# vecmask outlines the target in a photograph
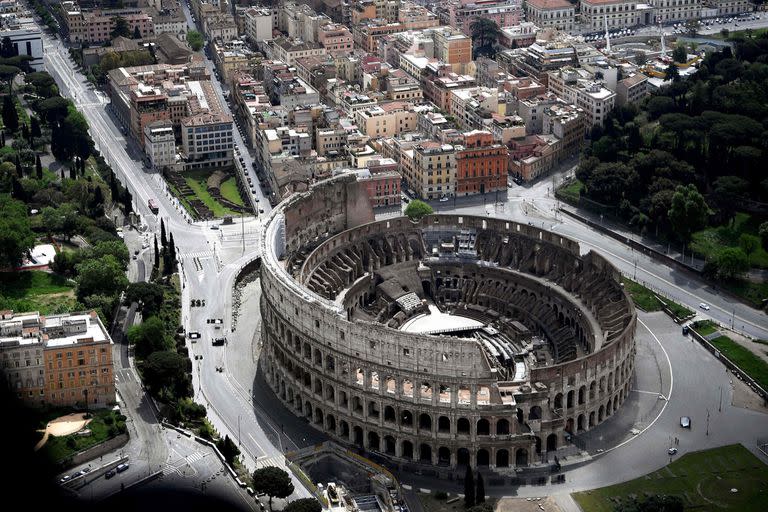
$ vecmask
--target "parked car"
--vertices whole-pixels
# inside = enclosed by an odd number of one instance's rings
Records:
[[[678,451],[677,448],[673,447],[672,447],[668,449],[668,455],[673,456],[671,455],[676,455]]]
[[[113,469],[109,469],[105,474],[105,479],[110,479],[116,475],[116,471]]]
[[[125,471],[129,469],[129,464],[127,463],[123,463],[121,464],[120,464],[115,468],[118,473],[124,472]]]
[[[699,308],[703,310],[708,311],[710,310],[710,307],[707,303],[703,303],[703,302],[699,304]]]
[[[688,335],[689,333],[689,327],[688,325],[684,325],[683,327],[682,325],[682,334],[684,335]]]
[[[72,479],[71,475],[65,475],[58,481],[61,483],[65,483]]]
[[[680,426],[683,428],[691,428],[691,418],[687,416],[682,416],[680,419]]]

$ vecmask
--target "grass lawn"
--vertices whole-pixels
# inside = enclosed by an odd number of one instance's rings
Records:
[[[696,254],[707,259],[715,257],[722,249],[730,247],[739,247],[739,237],[743,234],[749,234],[759,237],[759,220],[745,213],[737,213],[732,225],[727,225],[712,227],[694,233],[691,248]],[[748,257],[752,266],[762,268],[768,268],[768,253],[759,245],[757,250]]]
[[[626,277],[622,277],[622,283],[637,307],[647,312],[661,311],[665,305],[657,298],[653,291],[638,283]],[[664,301],[673,314],[679,318],[685,318],[694,314],[687,308],[671,300],[665,298]]]
[[[187,184],[195,193],[195,196],[207,206],[213,213],[217,217],[222,217],[228,215],[238,215],[237,213],[225,207],[211,196],[207,189],[207,178],[212,174],[208,171],[192,171],[192,172],[183,173]]]
[[[95,446],[118,434],[115,427],[110,431],[110,426],[120,424],[124,426],[124,419],[120,421],[121,416],[110,409],[103,409],[92,412],[93,418],[86,428],[90,429],[92,433],[90,436],[79,436],[75,434],[61,437],[51,436],[43,448],[43,450],[50,460],[54,462],[60,461],[84,449]]]
[[[703,336],[707,336],[719,330],[717,326],[709,320],[703,320],[701,321],[694,322],[693,327],[699,334]]]
[[[580,180],[576,179],[558,189],[558,192],[563,200],[575,203],[579,202],[580,195],[583,188],[583,184]]]
[[[747,349],[738,344],[726,336],[720,336],[710,341],[717,349],[758,383],[763,389],[768,389],[768,364],[763,360]]]
[[[741,445],[731,445],[714,449],[686,454],[671,464],[653,473],[621,484],[573,494],[574,498],[584,512],[613,512],[615,504],[612,499],[624,499],[632,495],[642,500],[647,494],[677,495],[683,499],[686,510],[730,510],[742,512],[758,512],[765,509],[765,497],[768,492],[768,467]],[[733,488],[739,489],[736,493],[729,492]]]
[[[738,280],[734,281],[722,282],[719,284],[724,288],[745,299],[756,308],[761,308],[763,299],[768,299],[768,283],[757,283],[745,280]]]
[[[222,183],[220,190],[222,197],[240,206],[244,206],[244,203],[238,190],[236,178],[232,177]]]
[[[0,309],[12,309],[16,311],[39,311],[43,314],[52,314],[70,311],[77,308],[77,302],[74,291],[74,284],[59,275],[38,271],[27,271],[23,272],[0,272]]]
[[[747,34],[746,30],[740,30],[736,31],[730,31],[727,39],[742,37],[746,38]],[[768,29],[764,28],[759,28],[757,29],[752,29],[752,34],[753,38],[757,38],[762,34],[768,32]],[[705,37],[717,39],[725,39],[720,32],[706,36]]]

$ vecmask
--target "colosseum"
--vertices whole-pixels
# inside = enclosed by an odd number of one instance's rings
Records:
[[[315,185],[309,192],[292,195],[272,212],[261,233],[262,368],[273,391],[289,409],[335,440],[381,455],[395,464],[422,464],[454,469],[462,466],[516,468],[540,463],[546,456],[616,413],[629,393],[635,353],[636,313],[620,283],[618,271],[596,253],[580,254],[578,243],[554,233],[502,219],[456,215],[429,215],[416,222],[402,216],[376,222],[367,198],[353,178],[339,177]]]

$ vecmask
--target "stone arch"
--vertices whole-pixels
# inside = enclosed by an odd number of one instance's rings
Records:
[[[329,415],[326,415],[326,429],[331,432],[334,433],[336,432],[336,421],[335,417],[331,414],[327,414]]]
[[[451,462],[451,453],[450,449],[444,446],[440,446],[438,450],[438,465],[443,466],[449,466]]]
[[[459,448],[457,451],[457,467],[469,466],[470,461],[470,451],[466,448]]]
[[[305,407],[304,411],[306,417],[310,418],[312,417],[313,409],[312,405],[310,401],[306,401],[305,403]]]
[[[385,406],[384,411],[384,421],[389,423],[393,423],[396,422],[396,418],[395,411],[394,407],[390,406]]]
[[[503,418],[496,421],[496,435],[506,435],[510,434],[510,422],[506,419]]]
[[[305,359],[311,360],[312,356],[312,349],[311,345],[307,342],[305,342],[303,348],[303,354]]]
[[[315,348],[314,351],[314,355],[313,362],[314,364],[322,367],[322,353],[319,349]]]
[[[429,463],[433,462],[432,461],[432,449],[430,445],[425,443],[421,443],[419,447],[419,462]]]
[[[401,450],[402,448],[401,455],[402,457],[409,460],[413,460],[414,450],[413,443],[408,440],[403,440],[401,446]]]
[[[557,449],[558,442],[558,438],[557,434],[552,433],[547,436],[546,446],[547,452],[554,451]]]
[[[477,421],[476,427],[477,429],[476,433],[480,436],[480,435],[485,436],[490,435],[490,423],[486,418],[482,418]]]
[[[566,422],[565,431],[571,434],[575,433],[574,432],[574,420],[571,416],[571,418],[568,418]]]
[[[359,426],[354,426],[353,429],[353,443],[361,447],[363,447],[363,445],[364,437],[362,428]]]
[[[590,384],[589,389],[589,399],[591,400],[595,398],[596,391],[597,385],[596,381],[593,380]]]
[[[314,421],[316,425],[323,425],[324,423],[324,415],[322,410],[318,407],[316,408],[315,409],[315,417]]]
[[[541,407],[537,406],[534,406],[530,408],[528,418],[530,420],[540,420],[541,418],[542,412]]]
[[[528,450],[524,448],[518,448],[515,453],[515,465],[519,467],[528,466]]]
[[[607,403],[606,404],[606,417],[611,415],[612,413],[612,399],[608,399]]]
[[[603,421],[604,417],[604,406],[602,405],[601,404],[598,410],[598,423],[600,423]]]
[[[441,433],[450,433],[450,419],[446,416],[440,416],[438,419],[438,432]]]
[[[355,384],[359,386],[364,387],[365,385],[365,374],[363,369],[358,367],[354,371]]]
[[[408,410],[403,410],[401,413],[401,426],[403,426],[411,428],[413,427],[413,417],[412,413]]]
[[[470,434],[470,421],[466,418],[462,417],[457,420],[457,433],[460,434],[466,434],[466,435]]]
[[[325,364],[326,370],[330,372],[334,372],[335,370],[335,359],[333,355],[327,354],[325,360]]]
[[[387,376],[384,381],[384,391],[390,394],[395,394],[396,392],[397,383],[393,376]]]
[[[319,379],[315,379],[314,388],[314,393],[319,396],[323,397],[323,384],[321,380]]]
[[[384,450],[385,454],[390,455],[395,455],[396,451],[396,442],[394,437],[389,435],[384,437]]]
[[[569,410],[575,406],[575,392],[574,390],[570,390],[567,394],[566,402],[566,406]]]
[[[339,421],[340,431],[339,436],[345,439],[348,439],[350,431],[348,422],[344,420]]]
[[[490,463],[490,456],[488,450],[482,448],[477,451],[476,458],[476,464],[479,468],[479,466],[488,466]]]
[[[430,415],[426,413],[421,413],[419,417],[419,430],[427,431],[431,432],[432,426],[432,419]]]
[[[504,449],[500,449],[496,451],[496,459],[495,463],[496,467],[509,467],[509,454],[508,450]]]
[[[542,441],[540,437],[539,436],[535,436],[534,438],[535,442],[535,448],[536,454],[541,454],[542,452]]]
[[[371,371],[370,385],[371,389],[375,390],[379,390],[380,384],[380,380],[379,373],[376,371]]]
[[[380,441],[379,434],[373,430],[368,433],[368,449],[374,451],[380,451]]]
[[[585,429],[585,416],[584,414],[580,414],[577,419],[577,431],[584,431]]]
[[[562,409],[563,407],[563,394],[561,393],[557,393],[554,398],[554,408],[557,409]]]
[[[595,411],[591,411],[589,414],[588,423],[588,427],[591,428],[595,426]]]
[[[413,389],[413,385],[410,379],[406,378],[402,380],[402,387],[401,391],[402,395],[408,397],[412,398],[414,390]]]

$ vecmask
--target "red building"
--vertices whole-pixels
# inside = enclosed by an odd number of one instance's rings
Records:
[[[357,171],[357,181],[363,185],[371,201],[372,207],[398,206],[401,202],[401,186],[402,176],[397,170],[397,163],[388,157],[383,159],[369,161],[367,169]]]
[[[493,135],[487,131],[474,130],[464,133],[463,149],[456,152],[456,195],[461,196],[491,192],[502,191],[507,188],[508,150],[506,146],[494,141]]]

